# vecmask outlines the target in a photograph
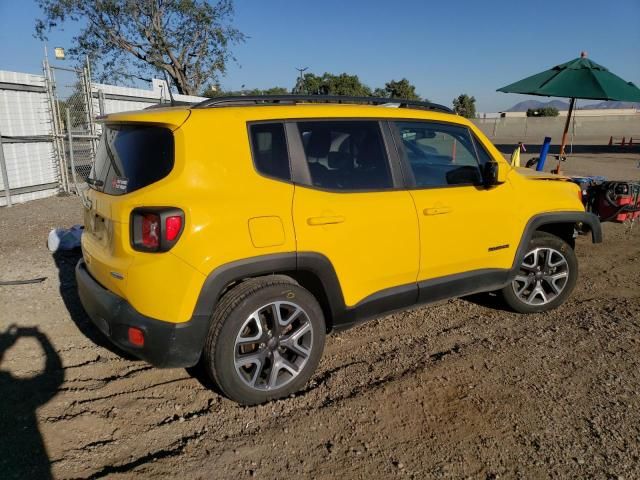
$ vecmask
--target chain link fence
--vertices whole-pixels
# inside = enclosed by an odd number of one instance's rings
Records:
[[[83,196],[87,188],[86,180],[90,173],[93,165],[99,136],[97,130],[93,108],[90,67],[88,62],[80,68],[69,68],[49,65],[45,60],[45,75],[49,81],[53,118],[54,142],[61,168],[61,186],[67,192]]]
[[[0,70],[0,206],[18,203],[59,194],[77,194],[83,197],[88,187],[86,181],[92,169],[102,129],[96,121],[96,115],[139,110],[161,103],[170,103],[166,80],[151,79],[151,88],[97,83],[91,81],[91,70],[88,62],[73,68],[59,64],[57,58],[52,65],[45,51],[42,75]],[[175,99],[181,102],[196,103],[202,101],[203,97],[174,94]]]

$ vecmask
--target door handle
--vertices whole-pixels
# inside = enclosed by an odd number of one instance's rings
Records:
[[[426,216],[433,215],[438,215],[450,213],[453,210],[449,207],[435,207],[431,208],[425,208],[422,213]]]
[[[311,217],[307,219],[307,224],[311,226],[325,225],[342,223],[346,220],[344,216],[320,216],[318,217]]]

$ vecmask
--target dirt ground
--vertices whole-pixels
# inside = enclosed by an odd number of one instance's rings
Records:
[[[505,311],[489,298],[461,299],[389,316],[329,338],[320,368],[305,391],[295,397],[252,408],[238,406],[204,387],[193,374],[182,369],[161,370],[116,354],[86,318],[76,296],[73,269],[78,255],[52,255],[45,247],[49,229],[81,222],[81,206],[77,197],[47,199],[0,210],[0,281],[47,276],[41,284],[0,287],[0,473],[3,478],[116,478],[350,478],[563,478],[640,479],[640,227],[630,232],[623,225],[605,224],[605,244],[592,245],[587,237],[578,238],[577,249],[581,271],[576,289],[567,303],[551,313],[523,316]],[[610,178],[639,178],[638,156],[591,157],[569,161],[564,170],[606,172]],[[20,328],[11,335],[7,328],[14,323]]]

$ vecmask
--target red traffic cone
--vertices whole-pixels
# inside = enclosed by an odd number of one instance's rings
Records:
[[[613,144],[613,138],[611,135],[608,143],[608,146],[612,146]]]

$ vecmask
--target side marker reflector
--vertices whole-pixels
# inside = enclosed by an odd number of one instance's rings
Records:
[[[128,332],[128,339],[130,343],[136,346],[140,347],[144,346],[144,333],[141,329],[134,327],[129,327]]]

